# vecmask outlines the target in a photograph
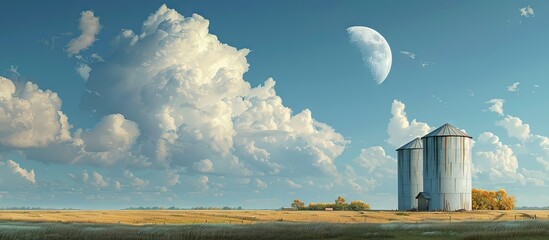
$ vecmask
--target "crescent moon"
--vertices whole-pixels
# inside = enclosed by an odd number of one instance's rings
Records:
[[[373,78],[379,84],[383,83],[390,71],[392,63],[392,53],[389,44],[381,34],[370,28],[362,26],[355,26],[347,28],[351,43],[352,42],[360,49],[364,63],[369,67]]]

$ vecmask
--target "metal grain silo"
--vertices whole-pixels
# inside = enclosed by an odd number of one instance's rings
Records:
[[[471,191],[471,167],[472,157],[471,152],[472,142],[472,138],[458,129],[448,124],[446,124],[422,137],[424,162],[423,163],[424,184],[423,191],[431,197],[427,208],[431,211],[439,211],[472,210]]]
[[[418,209],[417,201],[415,198],[418,194],[418,193],[423,191],[423,151],[422,142],[420,138],[415,139],[396,150],[398,154],[398,210],[403,210]]]

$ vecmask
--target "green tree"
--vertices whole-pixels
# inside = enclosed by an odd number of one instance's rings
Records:
[[[335,204],[340,205],[344,205],[346,204],[346,200],[341,196],[337,196],[339,197],[335,200]]]
[[[305,208],[305,204],[301,201],[298,199],[294,199],[293,203],[291,205],[292,208],[300,209],[304,209]]]

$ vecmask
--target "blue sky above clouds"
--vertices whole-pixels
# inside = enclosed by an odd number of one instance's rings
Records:
[[[447,122],[465,130],[475,141],[473,152],[473,187],[492,189],[504,188],[517,197],[518,205],[547,206],[549,177],[549,112],[545,111],[549,57],[547,24],[549,5],[541,1],[390,2],[379,1],[357,2],[301,1],[274,2],[154,1],[78,2],[72,1],[23,3],[9,1],[1,3],[6,11],[0,17],[0,148],[0,206],[24,206],[94,208],[122,208],[132,206],[241,206],[247,208],[276,208],[288,205],[296,197],[306,202],[333,201],[339,194],[350,200],[361,199],[378,209],[396,209],[396,147]],[[387,79],[378,85],[363,62],[361,52],[350,40],[346,29],[352,26],[365,26],[376,30],[387,40],[392,52],[392,65]]]

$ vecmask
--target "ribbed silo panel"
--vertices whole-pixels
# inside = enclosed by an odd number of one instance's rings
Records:
[[[424,161],[423,165],[424,183],[424,187],[423,191],[431,195],[431,199],[429,205],[429,210],[435,210],[452,211],[461,209],[470,210],[471,201],[470,197],[471,193],[471,137],[456,134],[447,136],[443,134],[451,134],[457,132],[450,126],[436,134],[429,134],[432,136],[423,138],[423,149]]]

